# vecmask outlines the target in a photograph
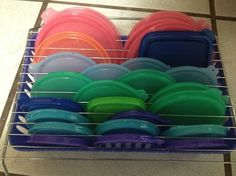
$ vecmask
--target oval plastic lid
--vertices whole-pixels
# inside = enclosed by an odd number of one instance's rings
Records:
[[[144,69],[152,69],[160,71],[167,71],[170,67],[165,64],[162,62],[156,59],[150,58],[141,57],[139,58],[130,59],[122,63],[121,65],[131,70]]]
[[[37,63],[43,60],[42,56],[46,56],[60,52],[66,51],[67,52],[69,51],[74,52],[78,52],[84,55],[92,58],[97,63],[111,63],[111,62],[108,55],[103,46],[96,41],[96,40],[89,36],[85,34],[74,32],[64,32],[62,33],[57,33],[51,36],[45,40],[36,48],[35,52],[35,56],[33,62],[33,63]]]
[[[99,64],[89,67],[81,73],[88,77],[92,79],[93,80],[114,80],[125,74],[129,72],[129,70],[127,68],[120,65],[114,64]]]
[[[178,82],[196,82],[209,85],[216,85],[218,84],[217,80],[217,76],[219,72],[219,70],[212,65],[210,65],[210,66],[206,68],[202,68],[191,66],[184,66],[173,68],[167,71],[167,73],[171,76]]]
[[[117,134],[128,133],[143,134],[154,135],[154,136],[159,134],[159,128],[152,124],[152,123],[145,121],[133,119],[119,119],[115,120],[110,120],[105,122],[98,125],[95,130],[96,132],[96,134]]]
[[[52,72],[60,72],[64,71],[73,72],[81,72],[85,69],[96,64],[93,60],[88,57],[76,52],[61,52],[59,53],[53,54],[49,56],[48,56],[43,60],[40,62],[36,64],[33,63],[29,65],[29,67],[28,72],[32,74],[35,80],[36,80],[44,75],[44,73],[46,74]]]
[[[226,119],[224,116],[226,111],[225,100],[220,91],[214,90],[203,91],[195,90],[190,91],[180,91],[167,96],[162,97],[157,101],[153,103],[149,109],[151,112],[159,114],[163,119],[167,119],[173,121],[177,125],[184,125],[207,124],[220,124],[220,125],[224,123]]]
[[[55,97],[60,98],[73,99],[74,96],[77,91],[86,85],[92,82],[93,81],[79,73],[71,72],[53,72],[55,73],[50,73],[47,75],[37,80],[34,84],[31,90],[31,96],[34,97]]]
[[[122,76],[117,80],[128,85],[136,89],[143,89],[148,93],[154,93],[162,88],[163,88],[174,83],[175,83],[175,81],[172,77],[167,74],[163,72],[157,71],[150,69],[138,69],[140,70],[131,71],[125,75]]]
[[[123,83],[117,81],[107,80],[104,80],[100,81],[95,81],[85,86],[77,92],[73,99],[74,101],[78,102],[82,101],[83,102],[88,102],[93,99],[103,97],[118,96],[129,97],[138,98],[144,100],[145,100],[149,97],[148,96],[144,90],[137,90]]]
[[[98,123],[103,122],[108,119],[113,115],[116,113],[117,113],[129,110],[145,110],[145,105],[144,101],[141,100],[136,98],[126,97],[104,97],[100,98],[96,98],[92,100],[87,104],[87,109],[86,107],[87,112],[91,112],[96,114],[88,114],[87,117],[93,122]],[[103,114],[98,114],[100,113],[105,113]]]

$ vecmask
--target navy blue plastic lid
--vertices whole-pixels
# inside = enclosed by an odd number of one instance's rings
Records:
[[[182,66],[189,66],[206,67],[210,65],[212,56],[214,38],[214,32],[207,30],[199,32],[187,31],[172,31],[166,32],[168,31],[158,32],[152,32],[145,35],[140,44],[139,53],[139,57],[149,57],[158,59],[164,63],[173,67]]]
[[[20,104],[20,110],[25,112],[32,111],[38,109],[46,109],[50,108],[57,109],[65,110],[75,112],[83,112],[83,110],[80,104],[67,99],[55,98],[24,98],[26,99],[21,99]]]

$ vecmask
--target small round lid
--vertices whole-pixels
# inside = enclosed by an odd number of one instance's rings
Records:
[[[175,83],[175,81],[172,77],[167,74],[163,72],[158,71],[149,69],[138,69],[140,70],[131,71],[128,73],[120,77],[118,80],[119,81],[128,85],[136,89],[143,89],[147,92],[150,93],[154,93],[163,88],[174,83]]]
[[[71,72],[53,72],[55,73],[50,73],[39,79],[35,82],[31,90],[31,96],[34,97],[55,97],[60,98],[73,99],[74,96],[77,91],[89,83],[93,81],[79,73]]]
[[[92,79],[93,80],[114,80],[125,74],[129,72],[129,70],[127,68],[120,65],[114,64],[99,64],[89,67],[81,73],[88,77]]]
[[[98,125],[96,128],[96,134],[100,134],[98,135],[105,134],[113,134],[130,133],[139,134],[158,135],[159,133],[159,128],[152,124],[152,123],[145,121],[133,119],[119,119],[115,120],[110,120]]]

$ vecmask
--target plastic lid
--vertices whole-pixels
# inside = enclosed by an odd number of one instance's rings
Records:
[[[211,89],[207,86],[202,84],[190,82],[182,82],[180,83],[175,83],[163,88],[154,94],[149,101],[150,102],[154,102],[161,98],[165,96],[167,96],[173,93],[180,92],[178,91],[199,90],[207,90]]]
[[[103,123],[98,125],[96,128],[96,134],[100,134],[98,135],[105,134],[114,134],[129,133],[142,134],[153,135],[157,135],[159,134],[159,130],[156,126],[149,122],[140,120],[130,119],[119,119],[117,120],[113,120],[107,121]]]
[[[87,112],[92,112],[92,114],[88,114],[87,117],[93,122],[98,123],[103,122],[111,117],[114,113],[130,110],[144,110],[145,108],[145,103],[141,100],[136,98],[126,97],[103,97],[101,98],[96,98],[90,101],[87,106]]]
[[[93,99],[103,97],[118,96],[129,97],[138,98],[144,100],[145,100],[149,97],[148,96],[144,90],[137,90],[127,85],[117,81],[107,80],[104,80],[100,81],[95,81],[87,85],[80,89],[74,97],[74,101],[79,102],[88,102]]]
[[[139,70],[131,71],[118,79],[119,81],[131,86],[132,87],[136,89],[143,89],[147,92],[150,93],[154,93],[162,88],[172,84],[175,83],[175,80],[167,74],[163,72],[153,70],[145,69],[141,69]]]
[[[91,66],[96,64],[95,62],[88,57],[83,55],[79,53],[73,52],[61,52],[59,53],[53,54],[47,57],[42,61],[36,64],[33,63],[29,65],[29,67],[28,72],[32,74],[35,80],[36,80],[41,77],[48,73],[53,72],[60,72],[64,71],[75,72],[81,72],[85,69]]]
[[[25,118],[28,123],[34,123],[52,121],[64,122],[71,123],[82,123],[78,125],[89,125],[85,123],[89,123],[89,119],[77,113],[72,112],[63,110],[53,109],[40,109],[36,110],[28,112]]]
[[[46,39],[36,48],[35,52],[35,56],[33,62],[33,63],[37,63],[43,60],[44,59],[40,56],[46,56],[60,52],[67,51],[78,52],[86,56],[91,57],[100,57],[103,59],[96,59],[95,62],[98,63],[109,63],[111,62],[107,53],[101,44],[100,44],[94,39],[86,34],[74,32],[64,32],[62,33],[57,33],[53,35],[52,35]]]
[[[168,66],[162,62],[156,59],[150,58],[141,57],[139,58],[130,59],[122,63],[121,65],[131,70],[144,69],[152,69],[160,71],[167,71],[169,68],[169,66]]]
[[[133,119],[142,120],[150,122],[154,124],[167,124],[165,125],[171,124],[171,122],[167,120],[162,119],[157,115],[150,112],[145,111],[141,110],[128,110],[130,111],[125,111],[118,113],[111,117],[113,118],[111,118],[112,120],[119,119]]]
[[[50,73],[47,75],[37,80],[34,84],[31,90],[31,96],[34,97],[55,97],[60,98],[73,99],[74,96],[77,91],[86,85],[92,82],[93,81],[79,73],[69,72],[53,72],[55,73]]]
[[[197,90],[193,91],[180,91],[161,98],[150,106],[150,111],[159,114],[162,118],[166,119],[171,120],[177,125],[185,125],[206,124],[223,124],[225,120],[224,116],[226,110],[225,103],[225,97],[221,96],[221,92],[216,90],[202,91]]]
[[[128,134],[113,134],[111,135],[106,135],[98,137],[94,145],[98,147],[101,147],[109,149],[149,149],[156,148],[160,146],[165,142],[161,140],[156,138],[156,137],[146,135]]]
[[[112,64],[99,64],[92,66],[83,71],[82,74],[83,74],[88,77],[94,80],[114,80],[125,74],[129,72],[130,71],[126,68],[120,65]]]
[[[167,71],[167,73],[171,76],[178,82],[196,82],[204,84],[212,85],[216,85],[218,84],[217,80],[217,76],[219,72],[219,70],[213,66],[212,65],[206,68],[202,68],[191,66],[185,66],[173,68]]]
[[[20,104],[20,110],[24,112],[27,112],[39,109],[47,109],[45,108],[51,109],[49,108],[65,110],[75,112],[79,112],[83,111],[83,110],[80,104],[70,100],[66,99],[56,98],[43,97],[41,98],[33,98],[21,99]]]
[[[166,131],[161,134],[161,135],[165,136],[174,137],[223,137],[221,138],[226,137],[228,131],[226,127],[219,125],[211,125],[208,124],[204,125],[200,125],[182,126],[177,126],[173,127]]]
[[[31,134],[47,134],[64,135],[92,135],[93,133],[94,132],[90,129],[86,127],[70,123],[56,122],[42,122],[31,125],[33,126],[29,129],[28,133]]]

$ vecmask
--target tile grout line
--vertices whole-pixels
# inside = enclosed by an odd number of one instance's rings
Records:
[[[216,21],[219,16],[217,18],[216,14],[215,5],[215,1],[213,0],[209,0],[209,4],[211,19],[212,28],[216,35],[218,36],[217,23]],[[232,165],[230,164],[224,164],[224,175],[227,176],[232,176]],[[230,153],[225,153],[227,154],[223,154],[223,156],[224,162],[229,163],[231,163],[231,157]]]

